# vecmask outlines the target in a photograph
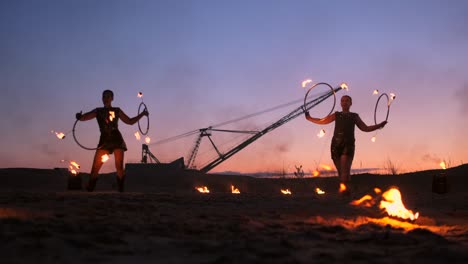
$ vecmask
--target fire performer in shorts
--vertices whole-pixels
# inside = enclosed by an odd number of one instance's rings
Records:
[[[331,157],[337,170],[340,181],[345,186],[346,190],[339,190],[346,195],[350,195],[348,183],[350,182],[351,178],[350,172],[355,151],[355,135],[354,130],[356,125],[361,130],[365,132],[371,132],[375,130],[383,128],[387,123],[387,120],[375,125],[368,126],[363,122],[357,113],[350,112],[350,108],[352,104],[352,98],[347,95],[343,95],[340,102],[342,108],[341,112],[337,111],[321,119],[317,118],[311,117],[308,111],[305,114],[306,119],[317,124],[328,124],[335,121],[334,133],[331,144]]]
[[[144,116],[150,115],[146,109],[138,115],[130,119],[120,108],[111,106],[114,98],[114,93],[110,90],[104,90],[102,96],[103,107],[96,108],[88,113],[82,114],[81,112],[76,114],[76,118],[80,121],[87,121],[96,118],[99,126],[101,135],[99,141],[94,157],[90,178],[86,186],[87,191],[92,192],[95,188],[98,177],[99,170],[103,164],[102,156],[106,154],[110,154],[114,153],[115,163],[117,174],[117,184],[119,192],[124,192],[124,186],[125,174],[123,166],[124,153],[127,149],[125,142],[118,128],[118,122],[120,118],[125,124],[132,125]]]

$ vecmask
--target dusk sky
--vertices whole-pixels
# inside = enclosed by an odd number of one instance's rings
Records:
[[[338,101],[346,93],[354,99],[351,111],[357,112],[366,124],[374,125],[374,109],[378,96],[372,94],[373,90],[397,94],[391,106],[387,127],[377,132],[377,141],[371,142],[375,132],[365,133],[356,128],[356,152],[352,169],[382,168],[389,159],[403,172],[438,168],[441,160],[449,161],[453,167],[468,162],[468,103],[468,1],[383,1],[317,1],[203,0],[133,1],[79,0],[41,1],[1,0],[0,5],[0,103],[1,137],[0,168],[22,167],[43,168],[68,167],[62,160],[74,160],[81,164],[83,172],[89,172],[94,152],[81,149],[73,139],[71,131],[77,111],[87,112],[101,105],[102,90],[111,89],[115,94],[113,105],[121,108],[130,117],[136,116],[141,99],[136,94],[141,91],[150,113],[150,135],[152,143],[187,132],[217,124],[303,98],[306,91],[300,84],[307,79],[336,86],[346,81],[350,91],[338,91],[336,110],[341,110]],[[212,172],[230,171],[247,172],[294,170],[294,165],[302,165],[306,173],[321,164],[332,165],[329,148],[334,124],[321,126],[308,122],[301,116],[264,136],[216,168]],[[177,141],[150,145],[150,150],[163,162],[169,162],[179,157],[187,158],[196,139],[195,135]],[[220,128],[243,130],[262,129],[301,105],[300,103]],[[120,121],[119,127],[127,143],[126,162],[140,162],[142,144],[134,135],[139,125],[129,126]],[[96,120],[78,123],[76,132],[82,144],[95,148],[98,141],[99,131]],[[213,139],[223,151],[244,139],[233,135],[214,135]],[[196,161],[202,164],[204,156],[213,155],[205,138]],[[331,106],[331,98],[319,108],[311,110],[311,115],[324,115]],[[102,172],[114,171],[113,158],[103,166]],[[382,121],[385,117],[385,105],[379,103],[378,118]],[[58,139],[51,131],[68,133],[64,140]],[[327,135],[320,139],[316,135],[323,127]]]

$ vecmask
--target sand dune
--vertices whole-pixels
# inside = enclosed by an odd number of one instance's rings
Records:
[[[155,174],[135,170],[129,173],[127,191],[123,194],[116,192],[114,174],[102,174],[95,193],[67,190],[69,177],[60,170],[44,169],[0,169],[0,215],[1,263],[263,263],[443,263],[468,263],[468,197],[467,186],[468,164],[445,170],[425,171],[394,176],[363,174],[353,176],[352,197],[342,197],[337,191],[338,182],[336,178],[272,179],[198,173],[194,171],[160,171]],[[373,192],[375,186],[384,190],[397,185],[407,208],[421,214],[416,221],[405,221],[389,216],[379,208],[349,205],[351,201]],[[432,193],[433,176],[445,172],[449,186],[447,194]],[[194,188],[198,186],[208,186],[210,194],[200,194]],[[239,189],[241,194],[230,194],[232,184]],[[291,195],[280,194],[283,187],[292,191]],[[326,193],[321,195],[314,191],[318,187]],[[84,181],[88,174],[81,174]]]

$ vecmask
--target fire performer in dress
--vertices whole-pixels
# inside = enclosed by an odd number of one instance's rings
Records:
[[[348,183],[350,182],[351,178],[350,172],[355,151],[355,135],[354,130],[356,125],[361,130],[365,132],[371,132],[375,130],[383,128],[387,123],[387,120],[375,125],[368,126],[363,122],[357,113],[350,112],[350,108],[352,104],[352,98],[347,95],[341,96],[341,102],[342,112],[337,111],[321,119],[317,118],[311,117],[308,111],[305,114],[306,119],[317,124],[328,124],[335,121],[334,133],[331,144],[331,157],[337,170],[340,181],[340,192],[346,195],[350,195]]]
[[[104,162],[101,156],[114,153],[115,163],[117,174],[117,184],[119,192],[124,192],[124,186],[125,174],[123,166],[124,153],[127,149],[125,142],[118,128],[118,123],[119,117],[125,124],[132,125],[144,116],[148,116],[149,114],[146,108],[138,115],[130,119],[120,108],[111,106],[114,98],[114,93],[110,90],[104,90],[102,96],[103,107],[96,108],[88,113],[83,114],[80,112],[76,114],[76,118],[80,121],[87,121],[96,118],[100,129],[101,134],[94,158],[90,178],[86,187],[87,191],[92,192],[95,188],[99,171]]]

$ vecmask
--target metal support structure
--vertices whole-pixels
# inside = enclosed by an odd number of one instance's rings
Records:
[[[150,151],[147,144],[142,144],[142,158],[141,162],[144,163],[148,163],[148,156],[150,160],[150,162],[159,163],[161,162],[150,152]]]
[[[297,108],[276,122],[261,131],[258,132],[251,137],[246,140],[219,157],[200,169],[200,171],[205,173],[209,171],[224,161],[249,145],[255,141],[262,136],[280,126],[305,113],[303,111],[307,111],[319,104],[331,96],[338,91],[342,89],[341,87],[338,87],[333,90],[305,104],[305,106],[301,106]]]

